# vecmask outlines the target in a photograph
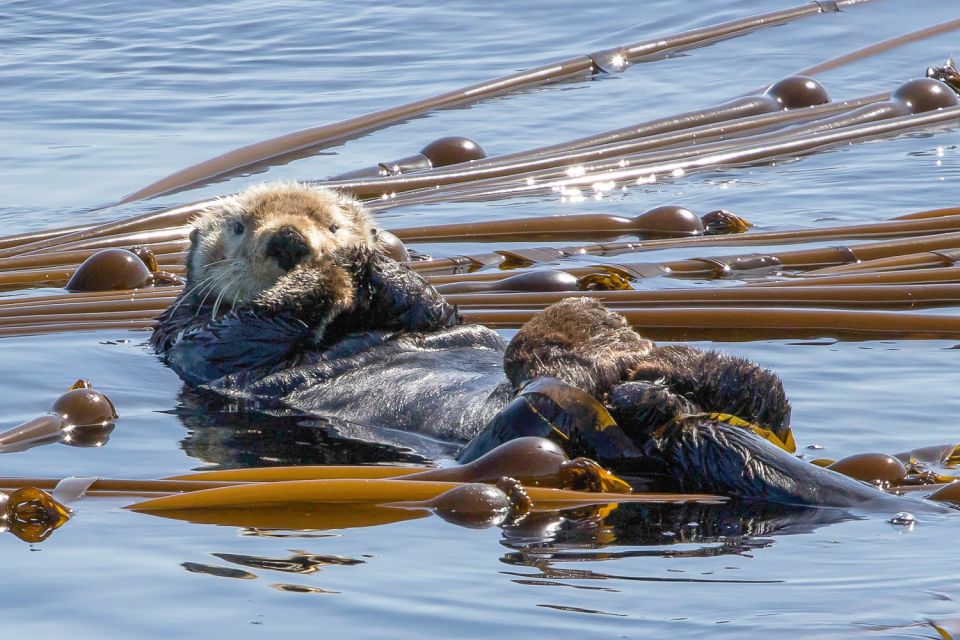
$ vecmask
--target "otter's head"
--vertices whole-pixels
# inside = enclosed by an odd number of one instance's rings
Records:
[[[215,308],[248,300],[277,283],[279,279],[299,266],[307,266],[343,247],[375,246],[375,231],[369,214],[357,200],[340,192],[299,183],[266,183],[251,187],[237,194],[217,199],[194,220],[187,266],[188,284],[195,301],[212,300]]]

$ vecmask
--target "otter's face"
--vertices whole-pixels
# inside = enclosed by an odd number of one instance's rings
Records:
[[[236,195],[218,200],[195,221],[188,267],[188,286],[192,287],[195,301],[201,303],[207,299],[214,300],[214,316],[221,305],[228,307],[252,298],[275,285],[279,279],[297,267],[314,265],[319,258],[344,247],[375,246],[375,233],[369,215],[358,201],[341,193],[296,183],[273,183],[255,186]]]

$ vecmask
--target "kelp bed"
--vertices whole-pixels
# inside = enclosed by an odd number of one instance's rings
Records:
[[[495,209],[490,219],[397,224],[395,211],[456,203],[495,203],[537,198],[600,205],[620,194],[741,170],[770,172],[783,163],[870,142],[876,155],[902,136],[949,138],[960,117],[960,74],[942,60],[918,60],[913,75],[882,78],[871,91],[837,100],[851,91],[810,79],[847,65],[870,65],[873,57],[960,29],[960,19],[938,23],[779,77],[757,77],[757,87],[729,87],[729,101],[686,110],[546,146],[495,155],[487,143],[439,133],[401,156],[375,156],[316,183],[348,190],[364,199],[396,239],[395,253],[458,305],[467,320],[509,331],[547,305],[570,295],[595,296],[623,314],[640,333],[660,341],[856,341],[866,345],[902,341],[955,341],[960,333],[960,266],[960,207],[925,208],[924,201],[876,221],[762,229],[762,213],[727,212],[719,196],[713,210],[690,212],[674,199],[625,214],[511,215],[507,208]],[[751,38],[769,27],[795,22],[856,18],[870,13],[872,2],[803,3],[803,5],[595,51],[433,97],[255,143],[173,174],[118,200],[125,211],[142,207],[143,212],[92,223],[79,216],[69,225],[0,237],[0,337],[8,339],[83,331],[142,331],[177,296],[187,243],[187,222],[209,199],[157,209],[144,199],[172,193],[181,199],[192,190],[238,174],[260,171],[364,137],[387,139],[412,119],[434,111],[499,98],[553,83],[561,87],[640,73],[684,51],[693,58],[727,37]],[[6,512],[11,531],[31,542],[42,541],[65,522],[69,512],[34,489],[47,489],[71,504],[125,504],[171,494],[163,513],[192,522],[240,527],[264,535],[301,535],[409,520],[437,512],[440,487],[382,477],[410,473],[413,468],[383,465],[391,457],[369,444],[352,459],[381,465],[289,468],[262,475],[172,477],[159,480],[97,480],[58,482],[66,473],[2,479],[11,496]],[[603,523],[629,511],[626,501],[650,503],[629,526],[649,528],[635,539],[716,540],[730,520],[740,521],[745,536],[721,544],[719,553],[748,553],[755,537],[800,523],[843,521],[834,514],[732,513],[710,496],[565,496],[564,511],[553,509],[548,495],[528,487],[533,506],[522,518],[505,507],[495,514],[504,531],[521,539],[558,522],[591,523],[589,549],[601,546]],[[54,443],[99,447],[107,445],[117,416],[109,410],[90,419],[65,420],[55,404],[50,413],[0,435],[0,451],[11,453]],[[868,463],[867,479],[893,483],[919,469],[945,483],[954,475],[955,448],[945,445],[900,453],[904,471],[886,478],[890,456]],[[240,567],[275,570],[279,560],[220,553],[227,566],[185,562],[187,571],[237,578],[257,577]],[[541,571],[524,579],[546,582],[578,578],[551,565],[576,559],[547,544],[514,562]],[[289,570],[307,572],[360,560],[295,553],[285,561]],[[938,618],[917,628],[949,638],[951,620]],[[224,489],[225,501],[195,499],[195,490]],[[281,591],[322,593],[318,587],[283,584]],[[888,514],[895,526],[910,529],[915,519]],[[683,512],[658,511],[657,504],[685,504]],[[683,544],[658,555],[682,557]],[[223,466],[244,466],[244,457],[228,458]],[[606,84],[598,81],[589,88],[601,96]],[[918,428],[915,445],[930,444]],[[701,558],[709,552],[705,546],[689,552]]]

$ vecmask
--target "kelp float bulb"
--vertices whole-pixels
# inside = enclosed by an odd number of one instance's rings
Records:
[[[948,502],[955,505],[960,506],[960,481],[954,481],[941,487],[928,496],[928,499],[941,502]]]
[[[591,460],[584,458],[569,459],[568,455],[558,444],[547,438],[532,436],[515,438],[499,445],[477,458],[463,465],[430,470],[404,476],[401,480],[421,480],[474,483],[481,482],[499,482],[504,478],[516,479],[506,487],[515,493],[521,485],[543,486],[596,492],[600,491],[622,493],[631,493],[630,486],[608,472]]]
[[[488,155],[475,140],[461,136],[448,136],[430,142],[417,154],[395,160],[380,162],[374,166],[346,172],[331,177],[330,180],[361,180],[372,178],[394,177],[484,158]]]
[[[907,476],[907,471],[903,463],[895,457],[884,453],[862,453],[849,456],[841,459],[828,466],[827,468],[853,478],[875,484],[896,484]]]
[[[51,406],[47,415],[36,418],[0,433],[0,451],[18,451],[49,442],[63,442],[80,446],[98,446],[104,443],[112,430],[112,421],[118,417],[113,403],[103,394],[91,388],[88,382],[78,381],[72,388],[58,398]]]
[[[435,140],[421,149],[420,153],[429,159],[433,167],[441,167],[485,158],[487,155],[483,148],[475,140],[461,136],[449,136]]]
[[[381,230],[376,230],[377,248],[390,258],[398,262],[402,262],[410,260],[410,255],[403,242],[394,234],[390,232]]]
[[[437,291],[445,295],[458,293],[521,292],[573,292],[581,290],[580,279],[569,273],[557,270],[545,270],[541,271],[529,271],[498,280],[486,281],[469,281],[448,283],[435,286]]]
[[[651,209],[640,214],[633,219],[634,225],[634,231],[640,235],[649,236],[664,235],[670,237],[703,235],[705,228],[700,217],[683,207],[672,205],[665,205]]]
[[[127,249],[112,248],[102,250],[87,258],[77,269],[64,288],[72,292],[122,290],[140,288],[152,283],[153,277],[149,268],[139,256]]]
[[[960,105],[960,97],[947,84],[932,78],[916,78],[901,85],[891,94],[891,101],[902,103],[912,115],[954,106]]]
[[[521,437],[509,441],[500,445],[473,461],[463,465],[431,470],[403,477],[407,480],[420,480],[470,482],[494,482],[505,476],[518,478],[535,483],[537,479],[556,476],[570,459],[561,447],[549,439],[537,437]]]
[[[829,94],[820,82],[808,76],[794,75],[781,79],[770,86],[763,94],[776,101],[781,109],[794,109],[824,104],[830,102]]]
[[[509,496],[501,489],[492,485],[479,483],[463,484],[441,494],[425,505],[433,509],[437,515],[448,522],[470,528],[485,528],[502,522],[509,513],[513,505]]]
[[[50,413],[60,418],[67,424],[80,427],[100,425],[118,418],[115,407],[106,395],[94,389],[86,381],[78,381],[71,390],[60,396],[50,407]]]

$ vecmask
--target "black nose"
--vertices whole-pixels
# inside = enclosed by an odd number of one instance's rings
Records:
[[[291,226],[281,226],[273,235],[268,242],[266,248],[266,256],[275,258],[279,266],[284,270],[289,271],[299,264],[302,260],[310,254],[310,248],[306,240],[297,229]]]

